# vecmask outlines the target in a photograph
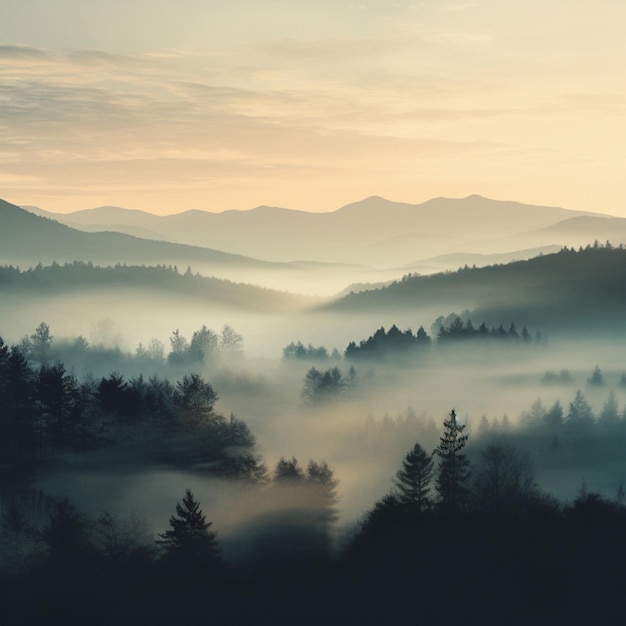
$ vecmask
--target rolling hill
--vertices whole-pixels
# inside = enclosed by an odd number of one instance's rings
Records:
[[[597,246],[578,251],[568,250],[503,265],[463,269],[453,272],[423,276],[408,276],[388,286],[379,289],[350,294],[325,306],[323,310],[346,313],[356,313],[363,310],[385,312],[408,311],[435,304],[440,308],[442,314],[469,309],[477,320],[493,324],[513,321],[552,331],[582,329],[611,333],[617,329],[626,330],[626,249]]]

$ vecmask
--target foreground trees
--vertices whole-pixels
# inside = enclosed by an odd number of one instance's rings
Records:
[[[504,443],[490,443],[481,452],[474,472],[473,489],[473,501],[475,508],[487,517],[498,523],[504,518],[523,515],[539,496],[538,488],[531,471],[528,455],[521,452],[511,445]]]
[[[195,499],[191,490],[187,489],[183,498],[176,506],[176,515],[171,516],[169,522],[171,528],[160,534],[157,543],[166,549],[166,558],[177,561],[188,563],[192,562],[199,565],[214,565],[220,561],[220,553],[215,532],[211,531],[212,522],[207,522],[199,503]]]
[[[468,439],[468,435],[462,435],[466,425],[458,424],[455,410],[453,408],[448,419],[444,421],[444,432],[437,447],[433,453],[438,456],[440,460],[437,470],[435,486],[438,497],[439,508],[450,511],[458,511],[466,508],[469,495],[469,482],[471,473],[468,460],[462,452]]]
[[[417,615],[424,624],[459,624],[470,615],[479,615],[481,624],[526,624],[581,623],[622,624],[626,616],[622,593],[626,573],[626,510],[621,499],[609,500],[583,491],[572,505],[563,507],[537,491],[526,456],[498,438],[472,457],[473,478],[464,509],[451,509],[441,497],[416,516],[416,507],[427,506],[446,457],[431,458],[418,443],[406,454],[396,475],[395,490],[376,503],[360,527],[344,534],[341,550],[333,550],[328,540],[338,481],[325,461],[301,465],[295,457],[281,459],[275,464],[271,482],[259,489],[262,504],[247,526],[233,529],[234,539],[223,545],[230,565],[223,567],[215,533],[192,492],[188,489],[157,544],[164,551],[161,558],[141,548],[137,533],[125,531],[110,514],[93,521],[64,500],[48,508],[50,522],[38,532],[27,508],[7,508],[0,534],[0,592],[2,625],[33,624],[138,623],[203,625],[209,622],[237,624],[358,624],[403,623],[408,615]],[[454,411],[447,417],[438,448],[463,457],[465,436]],[[37,551],[37,559],[23,559],[14,542],[32,535],[44,548]]]
[[[416,443],[413,448],[406,456],[402,463],[402,468],[396,473],[395,487],[397,491],[397,498],[401,504],[412,507],[417,513],[421,513],[431,508],[432,502],[430,495],[430,486],[433,474],[434,461],[427,453],[420,444]]]

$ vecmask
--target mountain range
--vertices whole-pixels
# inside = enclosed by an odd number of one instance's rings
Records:
[[[217,213],[190,211],[165,217],[117,207],[103,207],[66,214],[56,214],[32,207],[23,208],[0,200],[0,263],[31,267],[39,263],[82,261],[102,265],[177,265],[183,272],[188,266],[204,275],[298,293],[327,296],[344,291],[367,289],[369,283],[386,284],[406,274],[427,274],[455,270],[465,265],[478,267],[527,259],[559,250],[563,246],[583,246],[595,240],[626,243],[626,219],[563,209],[492,200],[475,195],[460,199],[437,198],[421,204],[397,203],[375,196],[328,213],[310,213],[272,207]]]
[[[40,216],[0,199],[0,264],[28,266],[43,264],[82,261],[102,265],[130,264],[151,266],[158,265],[178,266],[182,271],[189,266],[194,272],[235,281],[289,289],[297,292],[307,286],[314,291],[319,283],[332,282],[338,271],[351,269],[331,264],[311,262],[271,262],[203,247],[145,239],[117,232],[96,232],[90,233],[77,230],[50,218]],[[333,288],[340,289],[347,283],[341,278]]]
[[[290,262],[300,260],[364,265],[382,269],[428,265],[424,260],[450,253],[481,254],[502,254],[521,249],[543,248],[566,245],[584,245],[597,238],[602,241],[609,239],[615,244],[626,240],[626,219],[560,208],[493,200],[476,195],[460,199],[436,198],[420,204],[395,202],[376,196],[346,205],[332,212],[316,213],[264,206],[245,211],[229,210],[217,214],[195,210],[164,216],[116,207],[102,207],[57,215],[31,206],[28,210],[84,231],[114,231],[140,237],[204,247],[275,262]],[[447,269],[440,259],[434,270]]]
[[[549,330],[592,324],[597,328],[622,328],[626,319],[626,251],[618,245],[626,220],[607,216],[580,214],[568,210],[489,201],[476,196],[456,201],[433,200],[428,206],[390,203],[377,198],[347,206],[331,215],[309,214],[270,209],[234,212],[226,218],[240,220],[242,239],[249,235],[250,223],[263,224],[259,216],[267,215],[279,235],[256,233],[267,251],[279,247],[279,242],[290,237],[299,238],[320,254],[328,240],[343,232],[346,248],[357,249],[357,241],[368,229],[362,224],[371,219],[383,234],[383,222],[393,225],[396,233],[387,240],[411,239],[412,233],[401,234],[398,224],[414,222],[416,212],[431,229],[445,254],[418,257],[427,247],[412,250],[418,260],[386,269],[312,261],[273,262],[208,248],[141,238],[117,232],[84,232],[0,200],[0,264],[28,266],[56,263],[50,272],[7,274],[1,287],[4,295],[22,293],[44,298],[49,293],[87,292],[101,295],[108,289],[138,291],[143,287],[162,298],[164,293],[178,294],[187,301],[261,311],[292,311],[312,307],[334,313],[381,315],[390,318],[402,313],[409,318],[425,308],[440,314],[471,309],[478,320],[496,324],[514,322]],[[521,241],[523,233],[544,237],[551,245],[523,248],[515,252],[489,252],[486,245],[478,252],[454,252],[454,241],[496,241],[503,248],[509,240]],[[88,262],[98,265],[179,266],[180,272],[154,274],[148,267],[113,273],[92,269]],[[320,300],[291,298],[277,292],[249,287],[253,284],[303,294],[338,294],[333,303],[322,305]],[[294,220],[319,222],[315,232],[287,230]],[[563,234],[585,238],[585,249],[574,253],[572,240],[558,241]],[[114,212],[119,219],[129,213],[123,209],[99,209],[85,215]],[[197,273],[247,284],[201,279],[189,280]],[[614,245],[588,244],[592,240],[606,237]],[[207,215],[182,214],[184,219],[205,220]],[[343,223],[336,231],[323,230],[322,225]],[[74,260],[84,264],[68,268],[57,265]],[[220,214],[208,216],[218,230]],[[463,269],[436,273],[443,266]],[[143,220],[145,215],[129,212],[134,219]],[[193,271],[186,271],[185,281],[180,275],[189,264]],[[168,218],[147,217],[155,223]],[[278,215],[285,219],[280,223],[272,221]],[[563,249],[553,242],[572,246]],[[352,224],[354,232],[348,232],[347,224]],[[419,275],[422,269],[431,274]]]

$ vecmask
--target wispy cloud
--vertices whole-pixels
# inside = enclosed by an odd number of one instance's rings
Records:
[[[497,179],[512,187],[509,195],[528,201],[527,189],[544,184],[550,168],[571,199],[584,190],[579,169],[570,169],[571,184],[562,184],[571,162],[624,163],[618,148],[626,139],[623,121],[626,90],[620,78],[626,70],[623,39],[612,25],[604,39],[598,35],[603,17],[567,11],[565,4],[530,9],[517,5],[513,17],[490,1],[435,3],[365,1],[293,5],[270,3],[262,17],[251,2],[236,31],[217,33],[202,47],[186,17],[184,30],[141,52],[124,46],[99,49],[80,47],[68,36],[68,47],[0,45],[0,160],[4,188],[16,193],[11,199],[30,205],[54,198],[51,208],[60,208],[56,200],[71,189],[67,209],[109,203],[158,210],[196,206],[245,207],[261,203],[315,207],[323,197],[326,209],[372,192],[397,197],[419,185],[423,196],[478,192],[489,195]],[[210,27],[234,23],[234,8],[220,3]],[[626,10],[620,4],[604,2],[613,25]],[[104,30],[114,23],[113,13],[103,9]],[[539,200],[567,206],[567,198],[547,197]],[[172,14],[159,5],[152,20]],[[558,40],[549,36],[552,28],[560,32]],[[261,18],[268,31],[254,24]]]

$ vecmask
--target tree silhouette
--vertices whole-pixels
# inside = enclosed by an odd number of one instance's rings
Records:
[[[176,504],[176,515],[171,516],[169,522],[171,529],[159,534],[158,544],[164,546],[167,556],[186,560],[199,561],[219,560],[219,548],[216,538],[216,533],[209,530],[213,522],[207,522],[199,503],[195,499],[190,489],[186,489],[185,495],[182,502]]]
[[[590,386],[594,386],[596,387],[603,386],[605,382],[604,377],[599,366],[596,365],[591,375],[587,380],[587,384]]]
[[[75,377],[67,373],[63,364],[59,363],[54,365],[41,365],[37,374],[37,386],[39,406],[41,414],[42,425],[57,443],[63,444],[74,425],[71,419],[73,410],[78,394],[78,384]]]
[[[525,507],[527,507],[537,492],[537,487],[531,471],[530,464],[527,454],[520,452],[510,444],[500,443],[491,443],[482,450],[479,457],[474,484],[474,495],[478,509],[493,520],[498,521],[505,517],[518,517]]]
[[[398,495],[398,499],[401,503],[409,506],[419,514],[431,507],[430,487],[433,471],[433,460],[418,442],[413,448],[406,456],[402,463],[402,469],[397,471],[395,485]]]
[[[337,517],[335,506],[338,501],[336,489],[339,481],[335,477],[333,471],[325,461],[317,462],[311,459],[307,467],[306,475],[307,485],[313,499],[322,511],[322,516],[327,524],[335,521]]]
[[[305,540],[314,554],[321,556],[329,553],[332,541],[331,530],[338,517],[336,507],[338,500],[336,488],[338,483],[333,471],[325,461],[318,462],[312,460],[308,463],[306,475],[307,524],[309,529]]]
[[[176,329],[170,338],[171,350],[168,356],[168,362],[172,365],[182,365],[187,361],[189,346],[187,339],[182,335],[180,333],[179,329]]]
[[[295,456],[290,459],[280,458],[276,465],[274,472],[274,482],[277,484],[283,484],[285,485],[303,483],[305,479],[305,473]]]
[[[569,410],[566,419],[566,424],[570,427],[580,428],[583,427],[590,427],[594,425],[594,415],[591,407],[580,390],[576,392],[574,400],[569,405]]]
[[[204,324],[201,329],[194,331],[189,347],[187,351],[189,361],[196,363],[203,363],[212,360],[215,356],[218,348],[219,336]]]
[[[83,555],[89,548],[88,522],[86,517],[78,511],[73,503],[67,498],[62,498],[56,504],[50,515],[48,525],[42,530],[42,536],[48,547],[51,559],[60,562]]]
[[[439,445],[433,452],[440,460],[437,470],[435,487],[439,498],[439,506],[442,511],[452,512],[464,509],[468,499],[470,473],[469,462],[461,451],[465,446],[469,435],[462,435],[465,425],[458,425],[455,409],[452,409],[448,419],[444,421],[444,432],[440,439]]]
[[[243,354],[243,337],[238,333],[229,325],[224,325],[220,334],[219,341],[220,348],[223,353],[230,357],[241,357]]]
[[[543,419],[543,423],[547,429],[554,431],[558,430],[563,426],[564,420],[564,415],[563,408],[558,399],[546,413]]]
[[[598,420],[602,425],[609,426],[618,424],[620,420],[620,415],[619,408],[615,394],[612,390],[608,398],[603,407]]]
[[[184,416],[193,421],[202,421],[213,414],[214,405],[218,398],[217,394],[213,388],[209,383],[205,382],[203,378],[197,374],[184,375],[182,380],[178,382],[175,387],[174,399],[175,403],[183,412]]]
[[[308,404],[313,404],[327,400],[339,395],[348,387],[351,381],[343,376],[339,368],[335,367],[322,372],[313,366],[306,374],[302,391],[301,396],[304,402]]]

